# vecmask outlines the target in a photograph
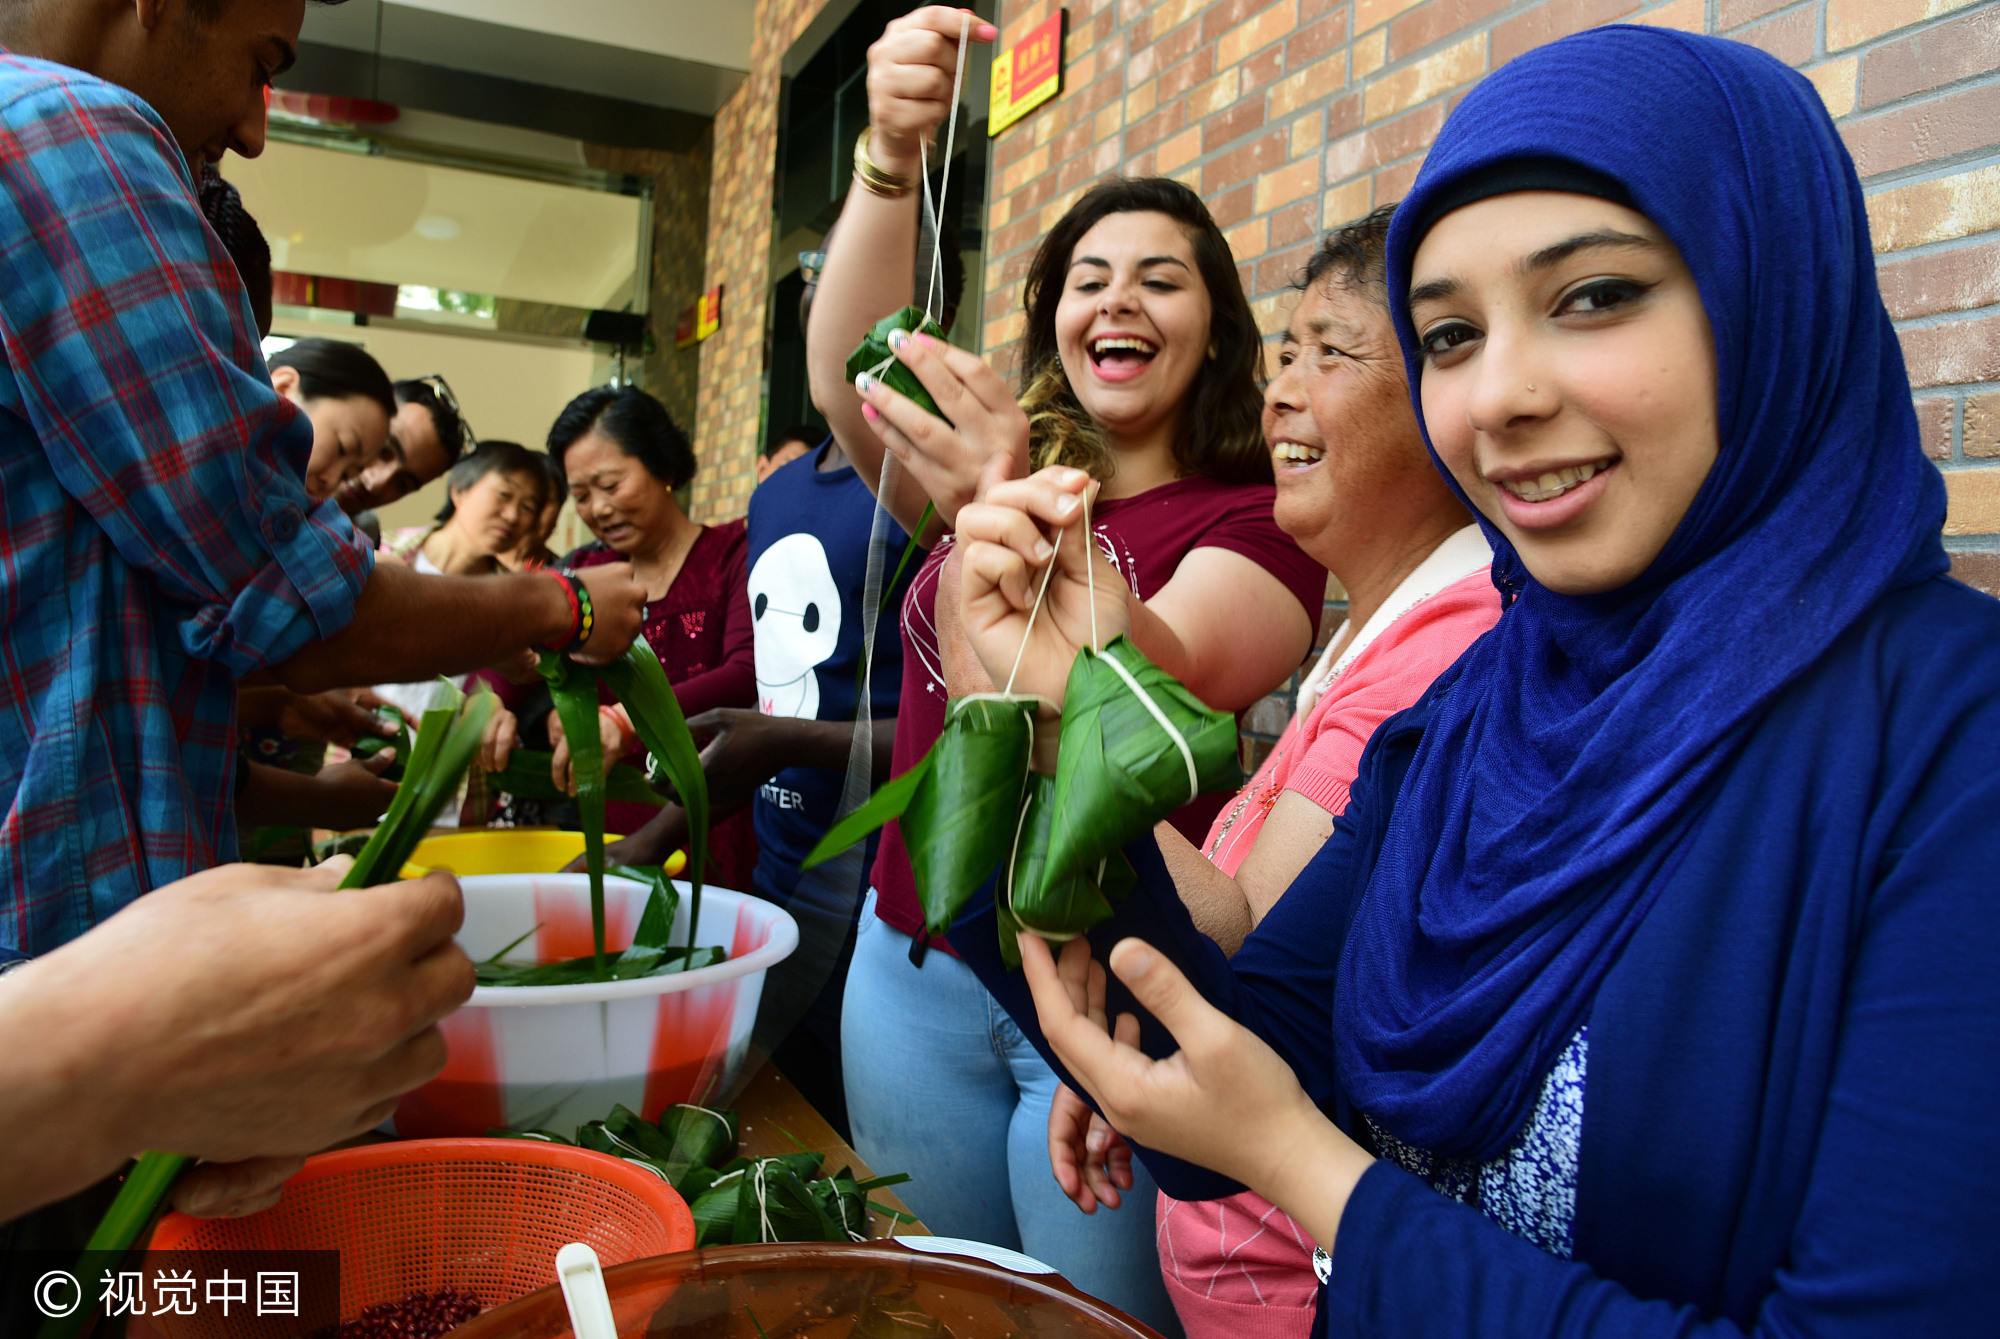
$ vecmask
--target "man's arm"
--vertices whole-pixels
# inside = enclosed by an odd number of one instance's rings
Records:
[[[310,1153],[369,1129],[389,1114],[397,1096],[438,1073],[446,1050],[436,1023],[466,1000],[474,984],[472,965],[451,939],[463,916],[458,887],[448,874],[331,895],[346,860],[303,871],[240,865],[213,870],[154,891],[77,939],[0,978],[0,1222],[59,1198],[111,1173],[138,1149],[154,1148],[219,1162]]]
[[[484,668],[528,648],[561,640],[572,630],[572,610],[559,582],[541,572],[473,577],[434,576],[383,563],[375,568],[356,602],[352,622],[333,636],[309,643],[274,668],[280,681],[300,693],[365,683],[412,682]],[[576,659],[599,664],[621,654],[640,630],[645,595],[626,564],[608,564],[581,570],[575,577],[591,594],[595,630],[576,652]]]
[[[374,560],[334,505],[313,505],[302,484],[311,426],[269,383],[239,276],[200,214],[184,159],[156,115],[128,93],[78,74],[57,78],[0,109],[0,131],[13,145],[0,186],[0,335],[17,412],[29,424],[62,493],[90,516],[127,564],[148,574],[177,619],[178,642],[188,655],[216,660],[238,676],[288,657],[307,641],[343,627]]]

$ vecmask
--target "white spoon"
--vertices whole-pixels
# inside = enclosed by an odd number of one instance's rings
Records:
[[[599,1260],[592,1248],[582,1242],[573,1242],[561,1248],[555,1261],[558,1278],[571,1322],[574,1339],[617,1339],[614,1319]]]

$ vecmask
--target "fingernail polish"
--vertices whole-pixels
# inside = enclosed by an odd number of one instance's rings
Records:
[[[880,413],[870,404],[863,402],[862,411],[865,419],[872,424],[878,421],[881,417]]]
[[[934,338],[926,334],[920,332],[913,334],[910,338],[918,347],[926,350],[932,348],[937,342]]]
[[[886,342],[891,350],[899,352],[910,340],[910,336],[907,331],[899,329],[891,331]]]
[[[876,383],[876,378],[866,372],[856,374],[855,387],[858,393],[866,395],[870,392]]]

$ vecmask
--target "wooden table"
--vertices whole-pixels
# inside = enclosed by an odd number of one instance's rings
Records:
[[[735,1102],[741,1121],[739,1151],[747,1157],[765,1157],[797,1152],[799,1145],[825,1155],[827,1171],[850,1168],[858,1181],[877,1175],[772,1063],[764,1061]],[[870,1214],[870,1237],[932,1235],[921,1223],[909,1224]],[[870,1193],[870,1200],[907,1213],[911,1212],[891,1188]]]

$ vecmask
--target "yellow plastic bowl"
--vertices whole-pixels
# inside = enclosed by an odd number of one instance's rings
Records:
[[[418,845],[401,871],[403,878],[416,878],[433,869],[445,868],[460,876],[557,872],[585,851],[582,833],[549,829],[483,829],[430,836]],[[685,852],[677,851],[664,863],[669,877],[680,875],[686,864]],[[607,842],[619,839],[607,833]]]

